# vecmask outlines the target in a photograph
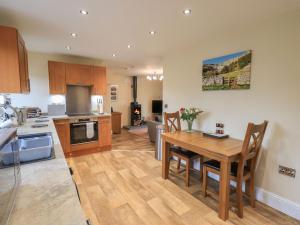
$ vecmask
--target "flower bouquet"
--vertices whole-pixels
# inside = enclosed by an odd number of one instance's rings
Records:
[[[181,117],[182,120],[187,121],[188,127],[188,131],[186,132],[192,132],[192,128],[193,122],[199,114],[203,112],[198,108],[192,107],[190,108],[182,108],[180,109]]]

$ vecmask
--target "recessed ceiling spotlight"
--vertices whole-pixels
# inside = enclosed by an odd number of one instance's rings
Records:
[[[157,34],[157,32],[153,30],[149,32],[151,36],[152,34],[153,36]]]
[[[73,38],[77,37],[77,33],[71,33],[71,35]]]
[[[116,57],[116,54],[112,54],[113,57]]]
[[[184,15],[190,15],[192,11],[191,9],[186,9],[183,11]]]
[[[88,11],[84,10],[80,10],[80,13],[83,15],[87,15],[88,13]]]
[[[69,52],[71,49],[71,47],[70,46],[66,46],[66,48]]]
[[[129,44],[127,45],[128,49],[129,49],[133,46]]]

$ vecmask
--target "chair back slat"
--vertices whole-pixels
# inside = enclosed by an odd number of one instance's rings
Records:
[[[268,123],[268,121],[265,121],[261,124],[257,124],[249,123],[247,129],[243,143],[242,151],[238,169],[238,174],[242,175],[244,171],[244,166],[247,161],[251,161],[251,170],[255,168],[256,161],[260,151],[264,136]]]
[[[178,111],[174,113],[166,113],[165,111],[164,115],[165,131],[166,132],[181,131],[180,116],[179,111]]]

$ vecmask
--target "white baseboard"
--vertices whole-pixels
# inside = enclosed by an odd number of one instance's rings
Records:
[[[284,198],[271,192],[267,191],[262,188],[258,187],[256,187],[256,200],[261,202],[277,210],[294,218],[298,220],[300,220],[300,204],[294,202],[290,200]],[[215,180],[219,181],[219,176],[215,174],[211,173],[208,173],[208,176]],[[200,169],[200,165],[199,161],[195,161],[194,168],[199,170]],[[231,181],[231,185],[236,186],[235,182]],[[243,190],[245,190],[245,187],[243,183]]]
[[[277,195],[271,192],[269,192],[260,187],[256,187],[256,200],[265,204],[277,210],[294,218],[298,220],[300,220],[300,204],[298,204],[294,202]],[[219,176],[215,174],[209,173],[208,176],[212,178],[212,179],[219,180]],[[231,185],[236,186],[235,182],[231,181]],[[243,191],[244,189],[245,188],[243,183]]]
[[[258,187],[256,187],[256,199],[261,202],[273,208],[277,209],[277,210],[286,214],[298,220],[300,220],[300,204],[298,204],[282,197]]]

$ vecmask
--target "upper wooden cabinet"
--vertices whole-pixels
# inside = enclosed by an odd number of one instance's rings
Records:
[[[92,94],[95,95],[106,95],[107,91],[107,87],[106,72],[106,68],[104,67],[97,66],[93,66],[93,79],[94,79],[93,83],[93,87]]]
[[[50,94],[63,94],[63,96],[66,92],[66,64],[61,62],[56,62],[50,61],[48,62],[49,80],[49,90]]]
[[[87,65],[75,64],[66,64],[66,82],[67,84],[76,85],[93,85],[93,79],[92,66]]]
[[[23,39],[15,28],[0,26],[0,74],[1,78],[0,87],[0,93],[30,93],[30,87],[28,69],[28,54]]]
[[[49,79],[49,86],[50,94],[66,94],[66,89],[67,85],[81,85],[92,86],[92,95],[106,95],[107,91],[106,67],[86,65],[65,63],[61,62],[48,61]]]

